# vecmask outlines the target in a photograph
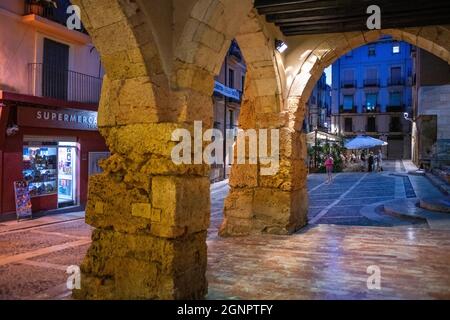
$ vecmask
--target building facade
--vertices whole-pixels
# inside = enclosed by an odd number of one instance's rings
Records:
[[[5,0],[0,3],[0,201],[0,214],[14,213],[17,206],[14,187],[15,181],[27,181],[33,211],[49,210],[72,206],[84,206],[87,196],[87,184],[89,175],[99,171],[98,160],[108,156],[108,150],[102,137],[97,129],[97,112],[102,82],[103,71],[98,54],[84,29],[71,30],[64,24],[69,16],[66,11],[70,1],[44,1],[22,0]]]
[[[418,167],[433,168],[438,168],[450,165],[450,129],[449,125],[450,121],[450,65],[446,62],[426,51],[422,49],[417,49],[413,56],[413,72],[414,76],[413,97],[413,112],[411,116],[414,120],[412,136],[413,140],[412,160]]]
[[[305,117],[306,132],[311,132],[317,129],[324,132],[329,132],[331,123],[331,86],[327,84],[327,78],[325,73],[323,73],[313,90],[310,97],[307,102],[306,107],[307,105]]]
[[[220,73],[215,79],[215,87],[213,96],[214,120],[214,128],[220,130],[224,138],[228,135],[233,137],[227,141],[233,141],[237,133],[239,115],[242,97],[242,93],[244,90],[246,70],[246,66],[244,58],[236,42],[233,41],[223,63]],[[231,167],[232,143],[226,143],[227,139],[224,139],[223,153],[224,157],[221,163],[216,163],[211,166],[211,172],[210,177],[212,182],[221,181],[229,177]]]
[[[332,133],[339,134],[347,138],[352,138],[359,134],[369,135],[388,142],[388,146],[382,148],[384,156],[389,159],[411,159],[411,123],[403,117],[405,112],[411,112],[412,106],[412,61],[411,54],[416,48],[404,42],[398,42],[389,37],[383,37],[379,41],[354,49],[343,56],[332,65],[332,122],[331,129]]]

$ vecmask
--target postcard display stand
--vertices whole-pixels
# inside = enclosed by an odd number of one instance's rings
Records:
[[[15,197],[16,209],[17,221],[23,218],[32,218],[32,214],[31,201],[28,184],[26,181],[14,181]]]

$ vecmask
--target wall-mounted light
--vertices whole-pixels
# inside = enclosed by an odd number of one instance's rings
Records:
[[[10,126],[6,129],[6,134],[9,138],[9,136],[13,136],[19,132],[19,127],[16,125],[14,124]]]
[[[404,115],[404,119],[413,123],[414,121],[413,119],[409,117],[409,113],[408,112],[404,112],[403,117]]]
[[[275,39],[275,46],[276,50],[280,53],[283,53],[288,47],[286,43],[282,41],[277,39],[276,41]]]

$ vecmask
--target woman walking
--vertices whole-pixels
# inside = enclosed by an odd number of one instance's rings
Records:
[[[332,176],[334,164],[334,161],[332,155],[330,154],[327,159],[326,158],[325,164],[327,175],[327,182],[325,183],[330,184],[332,181]]]

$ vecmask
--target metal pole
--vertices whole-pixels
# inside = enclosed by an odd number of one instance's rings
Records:
[[[317,126],[315,129],[315,148],[314,163],[314,167],[317,168],[317,161],[318,163],[317,158]]]
[[[227,115],[228,99],[224,94],[224,128],[223,155],[223,178],[225,181],[226,177],[226,170],[227,166],[226,159],[227,145],[226,147],[227,137]],[[228,86],[228,65],[227,61],[228,55],[228,51],[224,61],[225,67],[225,86]]]

